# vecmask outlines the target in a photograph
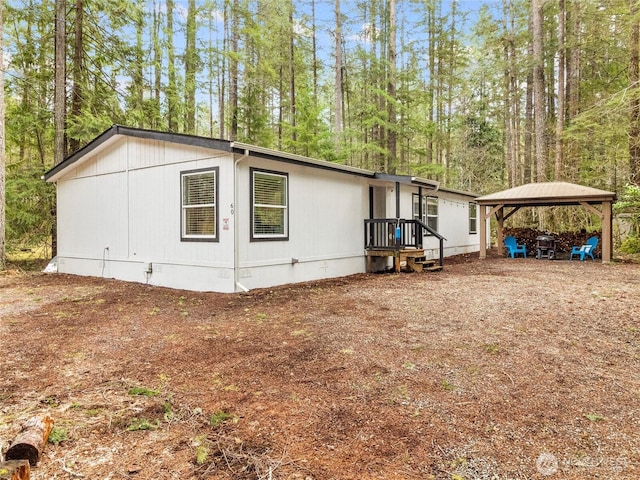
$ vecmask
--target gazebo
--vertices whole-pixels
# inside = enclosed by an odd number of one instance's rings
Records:
[[[506,220],[522,207],[559,206],[580,205],[600,218],[602,222],[602,263],[609,263],[612,258],[612,205],[616,198],[616,193],[565,182],[528,183],[527,184],[477,198],[475,200],[480,208],[480,259],[486,258],[487,244],[487,220],[495,214],[498,226],[497,231],[497,243],[500,248],[503,243],[503,227]]]

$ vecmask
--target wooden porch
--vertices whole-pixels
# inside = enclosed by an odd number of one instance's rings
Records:
[[[394,262],[394,270],[397,274],[401,271],[403,266],[409,271],[417,272],[430,271],[437,271],[442,270],[443,266],[435,259],[427,259],[424,253],[424,249],[407,249],[393,250],[371,249],[366,251],[366,261],[367,259],[366,270],[368,274],[373,272],[372,266],[374,257],[392,257]]]
[[[365,220],[365,229],[366,272],[373,272],[373,259],[377,257],[393,258],[394,270],[397,273],[401,271],[403,266],[409,271],[419,272],[443,270],[443,245],[445,238],[419,220],[414,219],[410,220],[395,219],[371,219]],[[439,239],[439,259],[427,259],[421,242],[425,231]]]

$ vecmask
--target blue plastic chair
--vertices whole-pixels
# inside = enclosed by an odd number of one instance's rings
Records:
[[[584,245],[580,246],[573,246],[570,255],[570,260],[572,260],[573,256],[577,254],[580,258],[580,262],[584,260],[586,256],[590,256],[594,261],[594,252],[599,240],[596,236],[590,238],[586,241]]]
[[[504,240],[505,247],[507,248],[508,254],[509,257],[514,258],[518,253],[522,253],[524,258],[526,258],[526,246],[517,244],[515,237],[511,236],[507,236]]]

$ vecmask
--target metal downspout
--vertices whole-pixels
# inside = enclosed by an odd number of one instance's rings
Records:
[[[234,284],[237,292],[238,288],[246,293],[250,290],[239,282],[239,243],[238,216],[238,164],[249,157],[249,150],[245,149],[243,155],[234,162],[233,184],[234,192],[233,215],[234,247]]]

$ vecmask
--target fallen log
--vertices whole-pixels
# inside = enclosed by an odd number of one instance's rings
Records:
[[[42,417],[33,417],[23,424],[21,429],[7,451],[5,455],[6,460],[28,460],[31,466],[37,465],[46,444],[49,435],[53,427],[53,420],[48,416]]]
[[[30,480],[30,465],[28,460],[11,460],[4,462],[0,462],[0,480]]]

